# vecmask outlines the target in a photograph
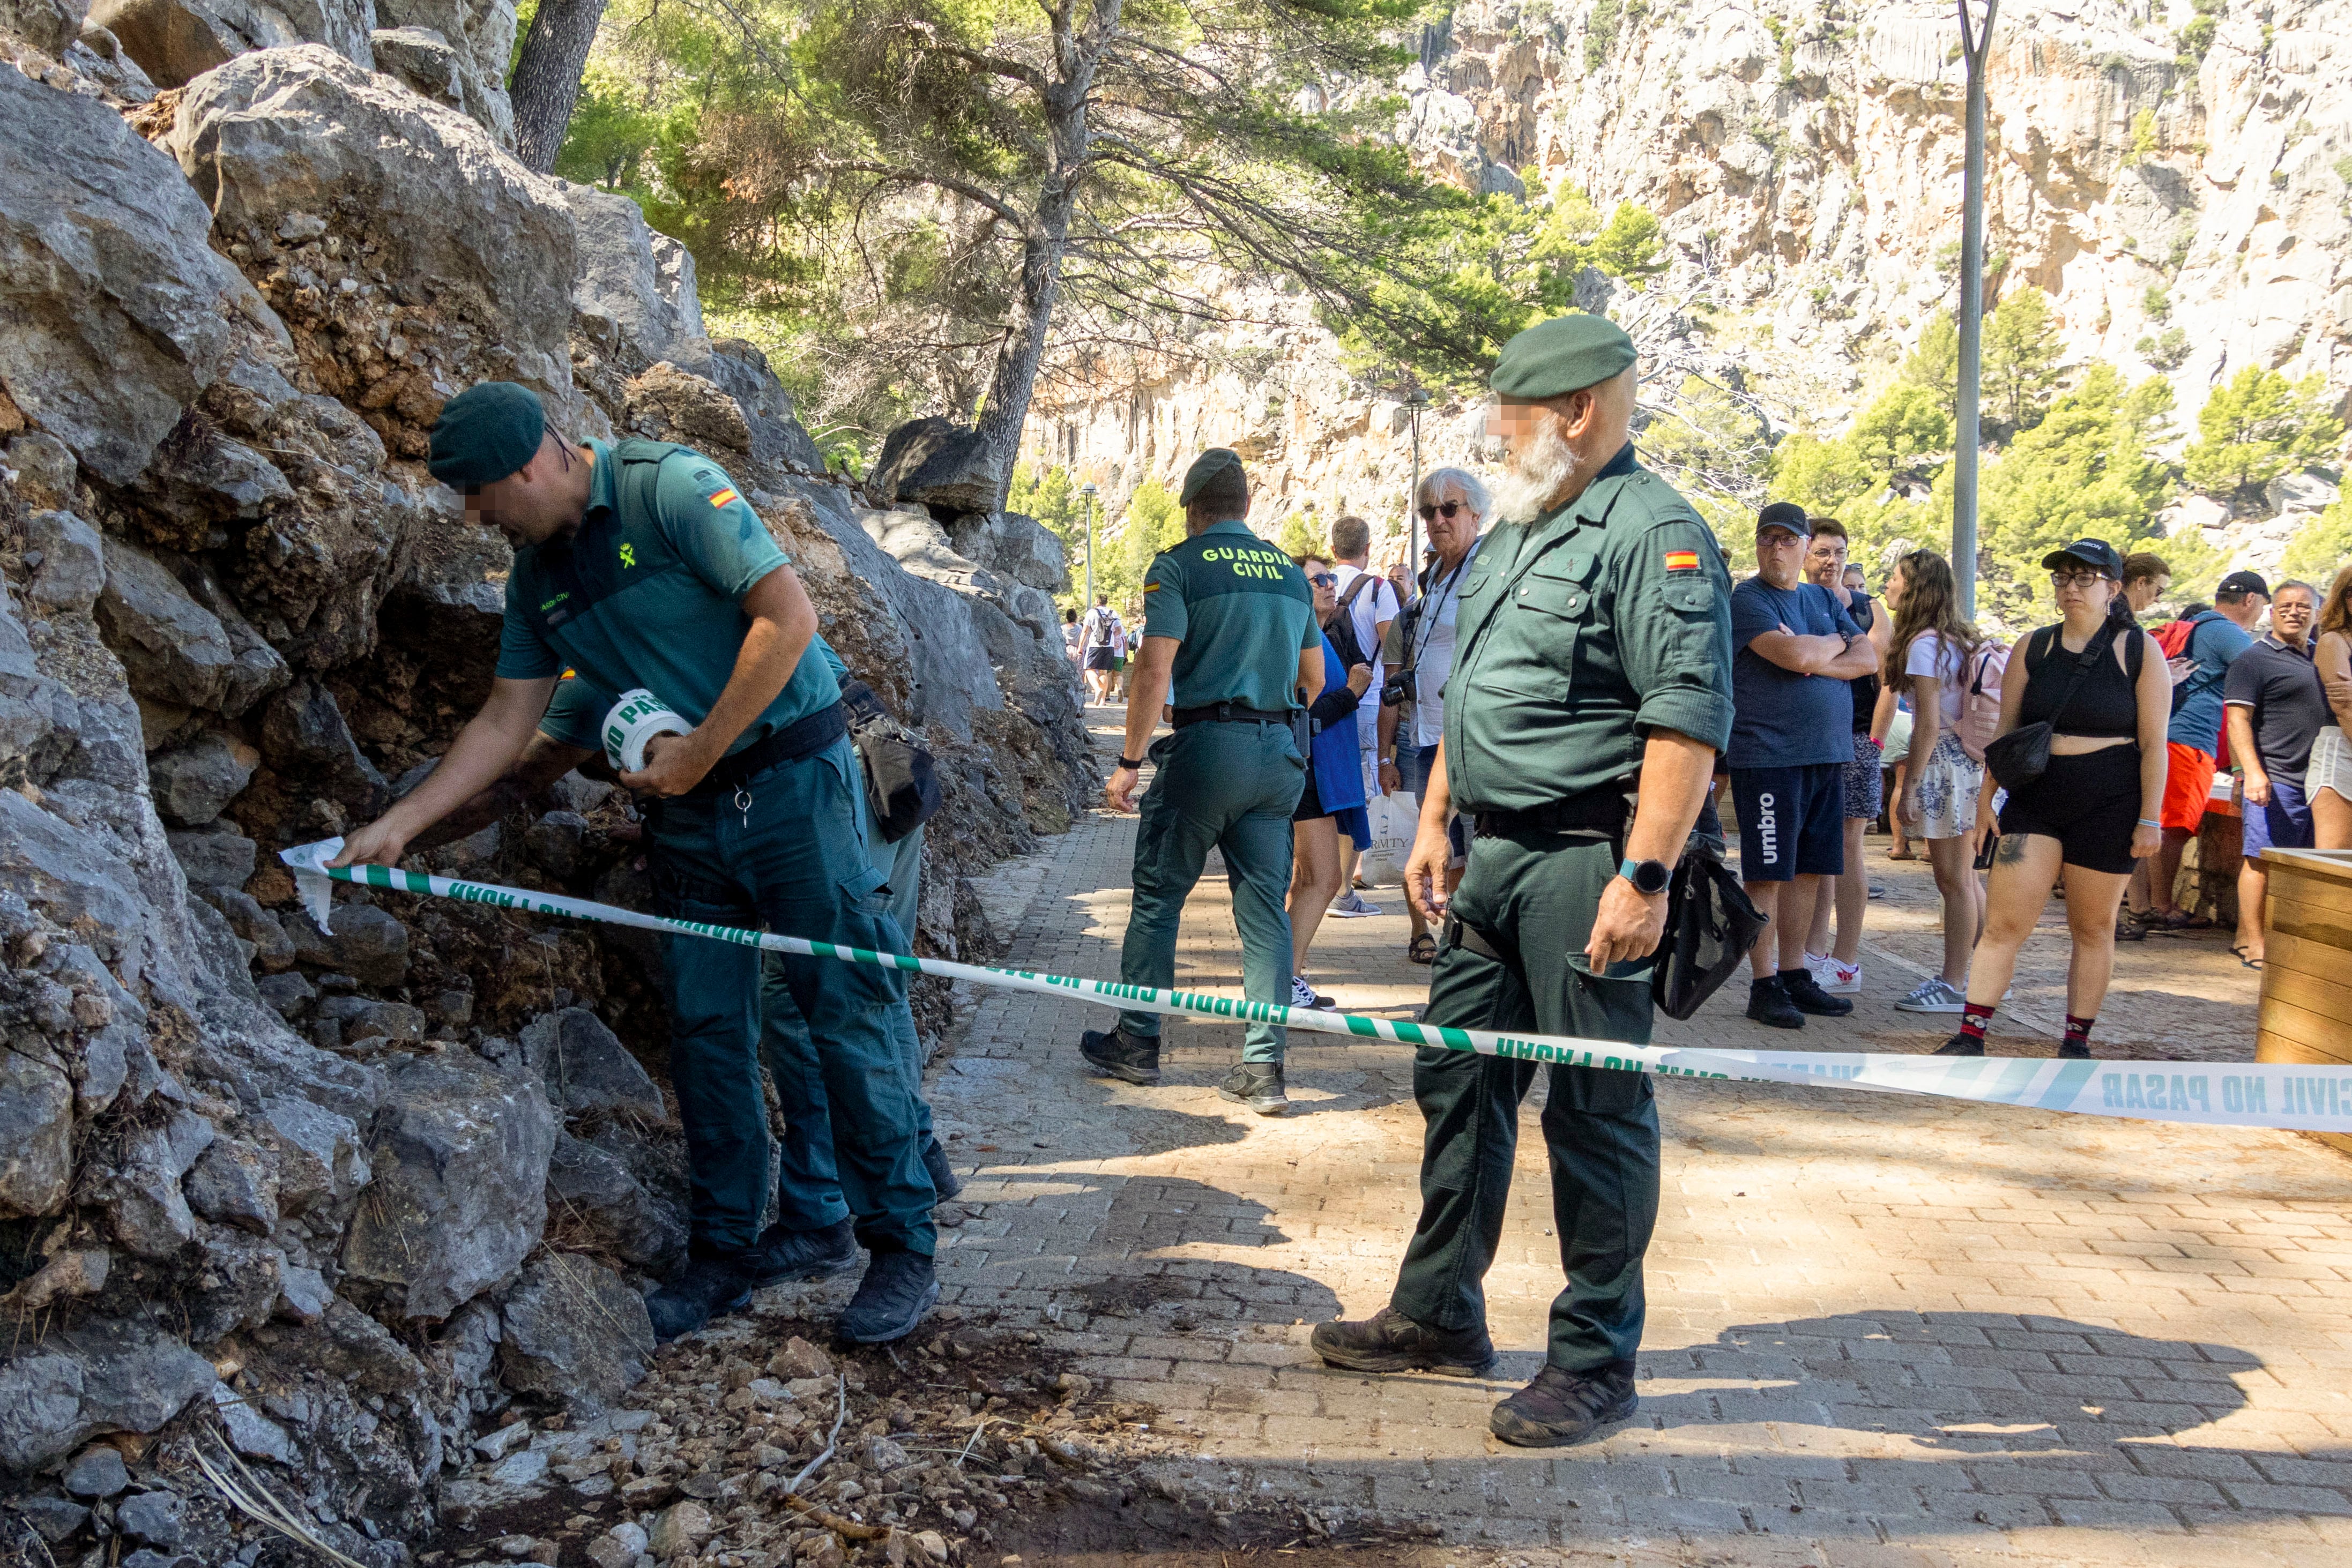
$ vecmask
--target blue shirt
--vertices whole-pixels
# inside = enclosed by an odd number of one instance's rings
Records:
[[[1760,656],[1749,645],[1756,637],[1784,627],[1797,635],[1854,634],[1860,631],[1845,609],[1824,589],[1809,581],[1783,591],[1755,576],[1738,584],[1730,594],[1734,716],[1727,761],[1733,768],[1783,768],[1853,761],[1853,691],[1844,679],[1791,672]]]
[[[2228,670],[2252,644],[2252,639],[2228,618],[2213,611],[2198,620],[2185,650],[2196,667],[2189,676],[2174,689],[2168,740],[2217,756],[2222,719],[2223,690]]]

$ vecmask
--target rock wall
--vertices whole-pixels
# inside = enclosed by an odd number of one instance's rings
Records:
[[[275,852],[364,821],[422,774],[486,693],[510,554],[423,473],[424,435],[446,396],[489,375],[531,383],[566,430],[690,440],[719,459],[796,559],[833,642],[936,751],[948,800],[929,842],[919,951],[984,957],[992,940],[964,873],[1065,826],[1094,784],[1072,678],[1051,622],[1060,552],[1027,518],[968,518],[960,538],[886,549],[904,517],[828,479],[760,352],[703,333],[690,258],[620,202],[530,174],[509,158],[481,93],[511,42],[512,12],[469,3],[221,11],[121,6],[113,30],[21,1],[0,11],[0,1300],[14,1314],[0,1362],[0,1560],[250,1563],[261,1535],[203,1480],[194,1457],[252,1463],[325,1543],[366,1564],[399,1563],[432,1527],[446,1474],[507,1444],[486,1435],[514,1406],[596,1415],[622,1399],[651,1350],[638,1290],[682,1251],[684,1176],[649,946],[586,928],[341,889],[326,929],[299,909]],[[427,858],[505,881],[640,904],[646,894],[638,824],[612,789],[572,775],[520,812]]]
[[[1812,5],[1728,0],[1664,9],[1602,0],[1467,0],[1425,36],[1421,57],[1397,81],[1407,105],[1398,130],[1429,167],[1474,189],[1519,191],[1524,172],[1578,183],[1604,211],[1628,198],[1659,214],[1672,265],[1648,298],[1693,305],[1706,338],[1788,427],[1834,431],[1882,382],[1929,313],[1954,301],[1965,83],[1952,6],[1918,0]],[[2138,345],[2179,329],[2175,422],[2188,432],[2210,387],[2251,363],[2324,379],[2342,397],[2352,393],[2352,3],[2321,0],[2227,5],[2201,62],[2182,63],[2178,35],[2196,15],[2187,0],[2013,0],[2001,7],[1989,76],[1988,255],[2005,259],[2001,287],[2032,283],[2051,294],[2071,359],[2109,360],[2136,378],[2163,370]],[[1328,340],[1295,300],[1262,292],[1248,299],[1264,324],[1202,340],[1186,358],[1104,367],[1097,392],[1037,409],[1027,450],[1122,486],[1177,472],[1200,443],[1233,439],[1255,445],[1261,476],[1286,504],[1399,514],[1409,462],[1402,407],[1351,384]],[[2258,565],[2274,565],[2294,521],[2229,518],[2194,506],[2178,516]],[[1465,422],[1441,412],[1423,441],[1443,461],[1478,457]],[[2272,497],[2279,513],[2308,515],[2334,495],[2330,477]]]

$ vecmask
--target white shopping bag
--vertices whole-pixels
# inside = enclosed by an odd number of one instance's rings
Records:
[[[1372,841],[1360,860],[1360,874],[1366,883],[1375,886],[1401,886],[1418,821],[1417,800],[1402,792],[1391,794],[1373,794],[1367,802]]]

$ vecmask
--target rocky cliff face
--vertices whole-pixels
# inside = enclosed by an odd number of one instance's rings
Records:
[[[15,1327],[0,1359],[0,1557],[223,1562],[262,1539],[202,1479],[193,1457],[252,1463],[322,1542],[369,1564],[399,1563],[431,1527],[446,1475],[473,1458],[550,1461],[488,1431],[513,1406],[591,1416],[621,1399],[651,1348],[637,1286],[674,1263],[684,1242],[678,1128],[656,1079],[662,1039],[650,946],[469,906],[341,894],[324,929],[297,908],[275,851],[365,821],[423,772],[486,692],[509,555],[422,471],[425,434],[446,396],[489,375],[533,384],[565,430],[688,440],[719,457],[794,555],[834,643],[937,752],[949,800],[930,838],[919,949],[984,956],[992,940],[964,873],[1065,825],[1092,781],[1070,674],[1051,625],[1059,548],[1025,517],[963,518],[957,537],[829,481],[760,352],[703,333],[690,258],[615,199],[532,175],[508,157],[488,93],[513,30],[510,8],[121,6],[111,31],[45,0],[0,4],[0,1296]],[[646,896],[637,825],[610,789],[572,776],[524,812],[430,856],[437,866],[635,903]],[[448,91],[394,63],[388,34],[402,49],[452,53]]]
[[[1425,37],[1422,58],[1400,80],[1409,106],[1399,129],[1430,165],[1474,189],[1518,191],[1523,170],[1577,182],[1604,209],[1629,198],[1659,214],[1673,265],[1648,298],[1698,308],[1664,340],[1696,335],[1790,427],[1834,432],[1909,345],[1921,320],[1954,299],[1965,97],[1953,7],[1921,0],[1800,5],[1738,0],[1667,9],[1613,0],[1470,0]],[[2011,0],[2001,7],[1990,73],[1988,255],[2006,260],[2000,286],[2036,285],[2051,294],[2070,356],[2171,377],[2184,430],[2213,385],[2252,363],[2352,392],[2352,6],[2336,0],[2226,5],[2201,61],[2182,61],[2179,36],[2196,15],[2187,0]],[[1253,301],[1272,326],[1207,339],[1198,359],[1108,368],[1103,392],[1041,408],[1030,429],[1032,451],[1127,485],[1177,470],[1199,442],[1247,442],[1272,492],[1287,503],[1399,517],[1406,467],[1403,409],[1350,386],[1326,334],[1278,296]],[[2240,519],[2223,540],[2259,564],[2273,564],[2294,520]],[[1441,413],[1423,423],[1424,444],[1442,461],[1480,456],[1464,421]],[[2303,516],[2332,498],[2332,484],[2303,484],[2273,498]],[[2221,528],[2219,508],[2202,505],[2175,519]]]

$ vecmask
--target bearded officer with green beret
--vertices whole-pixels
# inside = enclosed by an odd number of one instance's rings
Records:
[[[1145,632],[1131,675],[1122,757],[1105,790],[1113,810],[1130,810],[1147,742],[1157,776],[1143,799],[1133,861],[1131,913],[1121,956],[1121,982],[1162,989],[1172,986],[1180,915],[1213,847],[1221,852],[1232,883],[1234,917],[1243,944],[1244,998],[1286,1006],[1291,990],[1291,930],[1285,902],[1292,874],[1293,813],[1302,795],[1307,764],[1302,716],[1323,687],[1322,634],[1305,577],[1286,553],[1255,536],[1244,522],[1251,500],[1242,460],[1231,449],[1205,451],[1189,468],[1180,491],[1189,537],[1152,561],[1144,578]],[[1112,1031],[1085,1031],[1079,1052],[1094,1071],[1142,1085],[1159,1082],[1160,1015],[1129,1010]],[[1219,1085],[1220,1095],[1265,1115],[1286,1112],[1283,1028],[1255,1022],[1246,1027],[1242,1061]],[[1164,700],[1173,703],[1173,734],[1151,742]]]
[[[620,782],[657,803],[650,818],[650,865],[662,914],[712,925],[751,925],[866,950],[908,951],[869,856],[863,781],[814,608],[781,549],[719,466],[692,449],[648,441],[565,443],[549,428],[538,396],[516,383],[484,382],[448,401],[430,436],[429,470],[463,493],[468,517],[498,528],[516,549],[490,698],[428,778],[377,821],[352,835],[335,863],[395,864],[413,837],[499,779],[532,739],[564,667],[608,693],[648,688],[693,728],[650,741],[643,768]],[[688,1149],[690,1235],[687,1265],[646,1301],[656,1333],[667,1339],[743,1305],[759,1284],[845,1266],[862,1245],[872,1260],[837,1328],[853,1342],[901,1338],[935,1302],[933,1186],[922,1156],[919,1088],[900,1044],[913,1035],[902,976],[888,968],[809,957],[782,959],[791,995],[818,1041],[850,1234],[761,1229],[772,1183],[758,1056],[762,955],[755,949],[695,937],[665,936],[665,984],[672,1027],[670,1068]]]
[[[1532,326],[1507,343],[1492,380],[1510,465],[1495,493],[1498,517],[1463,590],[1445,724],[1406,873],[1407,890],[1444,928],[1425,1023],[1646,1043],[1652,1037],[1651,971],[1663,934],[1668,882],[1698,815],[1732,719],[1728,577],[1714,536],[1684,497],[1637,462],[1630,439],[1637,358],[1630,339],[1604,318],[1575,313]],[[1536,1380],[1494,1407],[1490,1429],[1507,1443],[1576,1445],[1631,1416],[1644,1310],[1642,1268],[1659,1202],[1659,1136],[1650,1082],[1643,1072],[1553,1065],[1541,1119],[1566,1286],[1550,1306],[1547,1364]],[[1320,1324],[1311,1342],[1325,1362],[1353,1371],[1483,1375],[1497,1358],[1487,1331],[1482,1282],[1500,1240],[1522,1100],[1539,1069],[1535,1063],[1423,1047],[1415,1060],[1415,1094],[1426,1120],[1421,1212],[1389,1304],[1369,1320]],[[1475,828],[1464,880],[1445,895],[1448,814],[1468,813]]]

